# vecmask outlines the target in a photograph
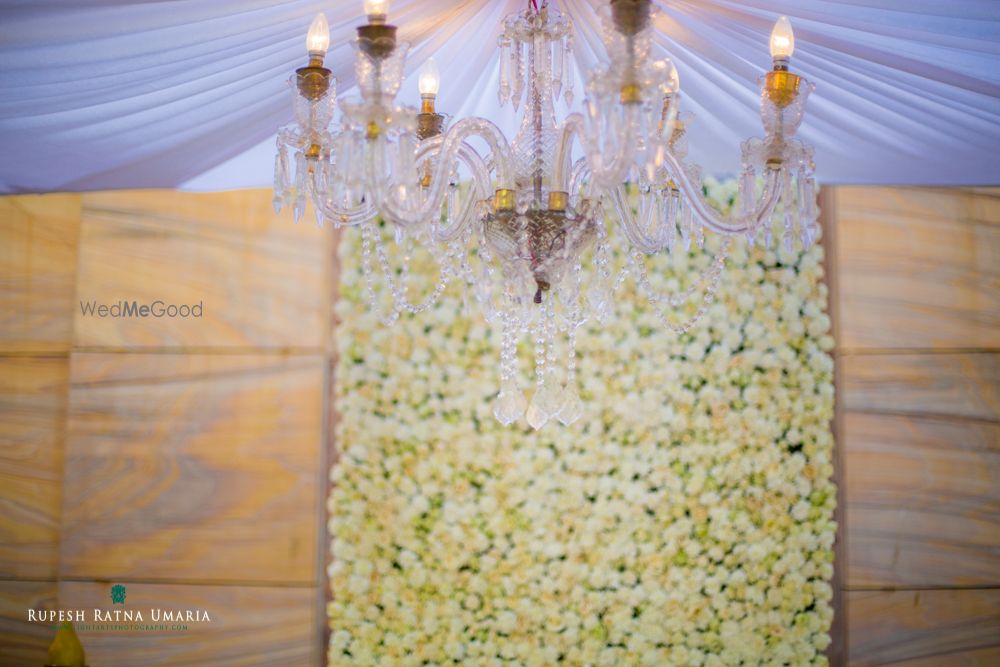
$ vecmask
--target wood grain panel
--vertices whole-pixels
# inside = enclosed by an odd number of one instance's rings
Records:
[[[965,590],[890,591],[853,591],[848,594],[849,646],[850,665],[859,666],[914,663],[928,665],[963,664],[992,666],[1000,644],[1000,589],[971,589]]]
[[[142,611],[144,622],[149,622],[148,609],[155,608],[174,610],[204,609],[212,621],[206,623],[185,623],[187,630],[147,631],[97,631],[80,628],[78,632],[90,665],[105,667],[161,666],[166,667],[212,667],[303,666],[317,664],[315,636],[316,619],[315,588],[143,584],[126,582],[126,608]],[[59,589],[60,607],[86,609],[89,616],[95,608],[110,609],[109,583],[62,582]]]
[[[990,647],[982,649],[976,649],[912,659],[894,663],[895,667],[995,667],[1000,664],[1000,647]]]
[[[992,200],[1000,199],[1000,188],[905,187],[883,186],[838,186],[826,189],[835,192],[839,207],[844,207],[838,212],[861,210],[884,212],[895,216],[930,220],[962,222],[976,220],[1000,223],[1000,216],[992,218]]]
[[[72,194],[0,197],[0,352],[53,351],[68,352],[72,337],[72,306],[75,288],[77,245],[79,232],[80,196]]]
[[[971,198],[971,210],[969,215],[972,220],[983,222],[989,224],[1000,224],[1000,188],[974,188],[969,190]]]
[[[842,383],[840,390],[844,408],[851,411],[901,413],[919,416],[924,415],[953,416],[1000,422],[1000,353],[902,354],[847,355],[842,358]]]
[[[857,413],[844,414],[842,441],[845,445],[848,541],[851,546],[847,582],[850,587],[1000,586],[1000,469],[1000,423]]]
[[[318,501],[324,365],[322,356],[125,354],[83,353],[73,355],[67,442],[60,572],[67,577],[107,579],[119,578],[315,584],[317,523],[314,517]]]
[[[843,349],[876,348],[1000,348],[1000,216],[991,224],[973,220],[998,213],[983,202],[992,201],[988,196],[944,190],[865,188],[838,189],[836,251],[839,262],[841,345]]]
[[[0,580],[0,667],[34,667],[44,665],[47,657],[47,649],[54,636],[54,631],[48,625],[28,622],[28,609],[45,610],[56,609],[57,585],[54,581],[20,581]]]
[[[198,194],[146,191],[84,194],[78,296],[81,301],[112,304],[121,300],[147,304],[202,304],[202,317],[103,317],[84,315],[79,304],[74,307],[76,345],[82,346],[141,347],[292,347],[323,348],[329,333],[331,232],[312,223],[293,225],[287,215],[275,216],[268,190],[246,190],[222,193]]]
[[[63,451],[69,359],[65,357],[0,357],[0,577],[56,578],[57,571],[62,481]]]

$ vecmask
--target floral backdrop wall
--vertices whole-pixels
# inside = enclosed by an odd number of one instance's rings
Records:
[[[553,421],[536,433],[523,422],[503,428],[490,412],[498,384],[498,334],[488,328],[477,308],[464,309],[461,290],[450,289],[435,308],[385,329],[367,307],[360,267],[359,234],[352,230],[342,237],[336,385],[338,461],[331,472],[334,486],[328,503],[332,549],[329,659],[332,665],[824,665],[831,617],[835,490],[832,481],[833,366],[820,245],[794,252],[734,244],[715,304],[689,333],[677,336],[664,327],[626,279],[615,318],[583,327],[578,340],[578,378],[586,414],[568,428]],[[683,289],[695,273],[710,266],[711,252],[697,250],[658,262],[649,259],[649,275],[664,289]],[[734,184],[709,182],[705,189],[722,209],[732,205]]]

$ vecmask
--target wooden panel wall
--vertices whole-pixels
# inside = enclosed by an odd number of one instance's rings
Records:
[[[9,283],[0,317],[0,433],[5,440],[0,453],[0,500],[7,508],[0,521],[0,665],[42,665],[52,630],[24,624],[27,607],[106,608],[110,583],[126,584],[129,601],[143,607],[208,609],[213,622],[178,633],[80,631],[92,665],[320,665],[325,593],[323,502],[325,496],[333,244],[330,232],[274,215],[266,190],[200,195],[165,192],[122,192],[0,200],[13,223],[0,226],[13,243],[2,243],[0,279]],[[202,317],[98,317],[85,312],[81,304],[131,302],[201,305]],[[13,317],[7,303],[25,313]]]
[[[828,189],[823,201],[833,237],[830,242],[837,335],[838,420],[846,561],[840,575],[846,607],[847,653],[851,665],[1000,665],[1000,190],[965,190],[840,187]]]
[[[61,513],[63,459],[71,347],[76,265],[81,203],[78,194],[0,198],[0,665],[40,665],[51,637],[47,628],[27,624],[26,609],[53,605],[56,601]]]

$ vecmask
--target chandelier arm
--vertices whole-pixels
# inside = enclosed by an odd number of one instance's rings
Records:
[[[467,118],[459,121],[444,135],[440,149],[440,157],[434,170],[429,194],[425,200],[413,210],[406,210],[401,201],[390,193],[384,175],[384,164],[386,143],[384,137],[380,136],[369,143],[366,176],[377,210],[389,221],[402,226],[410,226],[422,223],[441,210],[448,176],[456,159],[461,146],[468,137],[477,136],[484,140],[490,148],[493,155],[499,186],[503,188],[511,187],[513,182],[510,165],[511,150],[507,140],[497,126],[488,120],[477,118]]]
[[[674,154],[668,151],[665,155],[664,164],[670,176],[684,197],[686,204],[690,206],[697,222],[705,227],[723,235],[733,235],[751,232],[764,222],[771,218],[780,197],[780,183],[781,169],[768,168],[765,173],[763,193],[753,212],[747,216],[732,217],[720,215],[705,199],[700,186],[694,183],[682,164]]]
[[[378,212],[368,199],[357,206],[343,208],[334,204],[332,199],[328,194],[327,184],[318,174],[319,170],[313,169],[310,174],[311,184],[311,197],[313,204],[325,218],[332,220],[343,226],[356,226],[373,219],[377,216]]]
[[[553,182],[565,191],[570,191],[572,145],[574,136],[579,139],[589,164],[591,176],[598,185],[605,187],[612,187],[623,180],[631,164],[637,140],[636,133],[639,110],[638,105],[624,105],[625,121],[625,130],[623,139],[618,145],[619,150],[608,161],[603,151],[587,138],[585,118],[578,112],[569,114],[562,124],[553,164]]]
[[[431,238],[437,243],[448,243],[456,239],[470,223],[475,216],[476,201],[485,199],[490,196],[487,185],[491,183],[489,165],[470,144],[463,141],[459,146],[456,155],[457,160],[465,164],[471,173],[473,191],[464,199],[456,222],[444,227],[431,225]],[[416,158],[418,164],[439,155],[444,138],[440,135],[424,141],[419,145]]]

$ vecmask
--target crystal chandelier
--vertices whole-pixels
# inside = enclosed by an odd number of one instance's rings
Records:
[[[368,23],[357,28],[355,71],[361,99],[337,101],[335,82],[323,62],[330,35],[324,14],[317,15],[307,35],[309,63],[292,76],[295,122],[279,131],[274,184],[274,207],[291,206],[297,222],[311,200],[319,223],[360,227],[363,271],[369,302],[385,325],[430,307],[452,280],[463,283],[501,335],[500,386],[493,413],[505,426],[523,417],[536,430],[552,419],[570,425],[583,412],[575,380],[575,330],[591,316],[601,322],[610,311],[614,292],[629,271],[669,329],[685,333],[705,313],[714,296],[733,236],[770,245],[774,216],[787,248],[815,239],[817,215],[812,149],[795,138],[812,85],[787,69],[795,42],[788,18],[779,18],[769,39],[774,68],[761,78],[760,110],[765,136],[743,142],[737,213],[723,217],[702,197],[700,169],[688,161],[677,71],[669,60],[653,58],[653,28],[658,12],[649,0],[613,0],[601,10],[607,62],[583,81],[583,113],[569,113],[558,123],[555,110],[561,99],[569,106],[574,98],[573,31],[566,17],[546,0],[530,0],[526,9],[505,19],[499,39],[499,103],[521,111],[520,128],[511,141],[488,119],[466,117],[451,124],[434,107],[441,79],[432,58],[424,64],[419,77],[421,109],[396,103],[409,45],[396,40],[396,27],[386,23],[387,0],[364,0]],[[704,243],[706,229],[722,236],[715,259],[687,291],[672,294],[657,292],[646,274],[645,255],[686,252]],[[418,247],[432,256],[441,271],[436,286],[415,304],[407,284],[411,252]],[[535,388],[529,404],[517,382],[518,342],[525,335],[534,343]],[[627,241],[629,265],[620,272],[612,269],[607,213]],[[556,373],[555,344],[561,333],[567,346],[564,382]],[[692,301],[699,305],[691,317],[671,312]]]

